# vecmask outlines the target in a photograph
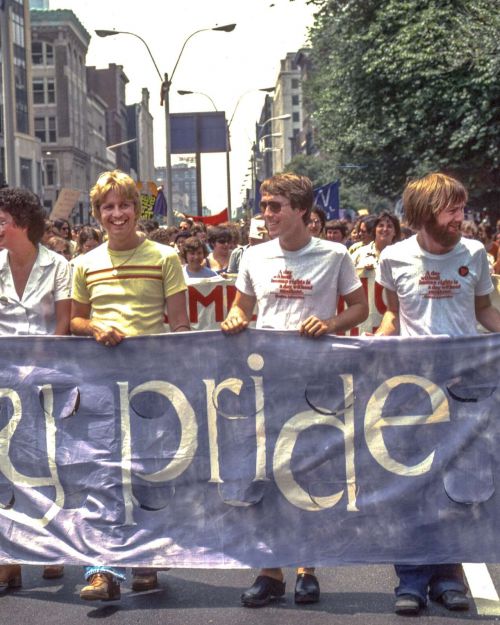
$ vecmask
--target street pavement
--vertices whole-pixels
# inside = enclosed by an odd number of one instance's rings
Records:
[[[23,588],[17,591],[8,591],[0,595],[0,608],[1,622],[7,625],[76,625],[82,623],[90,624],[92,619],[101,619],[108,625],[337,625],[438,625],[500,623],[500,606],[495,590],[500,591],[500,566],[489,564],[485,580],[484,571],[473,569],[474,581],[470,583],[481,597],[475,599],[469,612],[452,614],[439,605],[432,603],[417,617],[401,617],[393,614],[393,589],[396,579],[391,566],[372,566],[331,567],[319,571],[322,593],[321,601],[317,605],[297,607],[293,601],[293,589],[295,577],[293,570],[286,570],[287,592],[285,599],[262,608],[244,608],[239,605],[240,591],[252,583],[256,572],[240,570],[175,570],[159,573],[161,589],[143,593],[131,593],[129,580],[122,585],[122,601],[109,603],[97,602],[84,602],[79,599],[79,591],[83,583],[81,567],[66,567],[64,579],[43,581],[41,567],[23,567]]]

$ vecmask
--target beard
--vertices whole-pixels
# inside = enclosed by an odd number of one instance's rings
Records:
[[[460,240],[462,235],[460,230],[457,231],[449,230],[448,226],[444,226],[437,224],[435,217],[433,216],[432,220],[424,226],[425,229],[428,235],[432,237],[436,243],[446,248],[448,247],[453,248]]]

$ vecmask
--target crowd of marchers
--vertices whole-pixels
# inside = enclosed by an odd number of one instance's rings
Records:
[[[186,285],[193,280],[235,276],[236,297],[220,329],[229,336],[246,330],[257,307],[256,327],[297,332],[306,339],[347,331],[368,318],[368,303],[357,270],[374,268],[388,306],[376,334],[409,336],[445,334],[451,336],[475,335],[478,321],[487,331],[500,332],[500,313],[491,305],[492,275],[499,263],[498,238],[489,224],[464,221],[468,195],[460,181],[438,172],[409,182],[403,192],[404,224],[392,212],[360,216],[356,221],[340,220],[326,221],[324,212],[313,204],[313,187],[308,177],[282,173],[262,182],[259,212],[246,224],[227,223],[209,227],[184,217],[177,227],[163,227],[153,221],[141,221],[141,200],[134,181],[121,171],[103,172],[89,193],[95,226],[73,227],[65,220],[48,221],[37,196],[21,188],[0,189],[0,335],[75,335],[91,337],[105,348],[113,349],[129,336],[163,334],[166,311],[172,333],[191,330],[186,305]],[[394,610],[399,614],[418,614],[430,598],[451,610],[469,609],[468,591],[461,564],[437,563],[431,565],[395,564],[398,581]],[[124,568],[97,563],[84,569],[85,583],[80,592],[81,599],[109,601],[120,599],[120,585],[126,578]],[[285,595],[286,582],[281,568],[262,569],[252,585],[240,595],[243,606],[261,607]],[[319,602],[321,586],[312,561],[297,568],[294,592],[296,604]],[[148,566],[132,569],[132,590],[140,593],[158,586],[158,569]],[[0,564],[0,588],[16,588],[22,585],[21,565],[11,562]],[[42,570],[46,579],[64,576],[63,563],[51,563]],[[338,313],[337,304],[340,296],[347,305]],[[433,276],[432,285],[424,276]],[[454,289],[445,289],[452,280]]]

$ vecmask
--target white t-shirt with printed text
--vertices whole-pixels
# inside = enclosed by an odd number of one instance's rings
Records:
[[[347,295],[361,286],[348,251],[344,245],[312,237],[309,243],[298,251],[289,251],[282,249],[277,239],[248,248],[242,257],[236,287],[242,293],[256,297],[258,304],[257,328],[269,328],[281,330],[296,330],[307,317],[314,315],[321,319],[327,319],[336,315],[338,295]]]
[[[431,335],[439,335],[457,336],[477,334],[477,323],[475,313],[475,297],[489,294],[493,289],[486,253],[482,243],[471,239],[462,238],[452,250],[445,254],[432,254],[421,248],[416,236],[387,247],[382,252],[375,279],[384,287],[396,293],[399,301],[400,336]]]

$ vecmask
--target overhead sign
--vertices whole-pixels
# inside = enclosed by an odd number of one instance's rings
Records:
[[[171,142],[171,154],[180,154],[222,152],[226,152],[228,148],[227,135],[227,128],[225,112],[214,112],[170,114]]]

